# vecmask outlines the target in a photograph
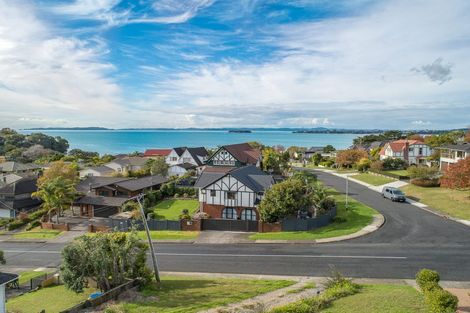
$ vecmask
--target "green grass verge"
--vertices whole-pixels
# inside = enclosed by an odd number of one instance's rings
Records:
[[[41,229],[40,227],[29,230],[30,231],[25,231],[14,234],[13,237],[17,239],[51,239],[56,237],[62,232],[59,230],[45,229]]]
[[[386,313],[422,313],[426,312],[422,295],[411,286],[395,285],[363,285],[359,293],[333,301],[331,306],[320,312],[325,313],[348,313],[363,312]]]
[[[466,220],[470,220],[470,190],[463,191],[437,187],[421,187],[410,184],[400,188],[406,195],[418,200],[421,202],[442,213],[447,214],[453,217]]]
[[[294,289],[288,291],[287,294],[294,294],[302,292],[306,290],[315,288],[316,287],[315,283],[311,282],[313,283],[308,283],[301,287]]]
[[[8,299],[7,306],[7,311],[10,313],[37,313],[44,309],[47,312],[59,312],[75,305],[87,299],[90,294],[96,290],[92,289],[87,289],[82,293],[78,294],[65,288],[62,284],[61,286],[56,286],[39,289],[38,291],[31,292],[14,298]]]
[[[255,280],[233,279],[210,279],[195,277],[163,277],[161,286],[157,287],[153,285],[144,288],[141,293],[144,298],[131,303],[129,302],[122,302],[116,306],[126,313],[188,313],[201,311],[207,309],[241,301],[258,295],[289,286],[296,282],[285,280]]]
[[[196,231],[150,231],[150,235],[153,240],[192,240],[197,238],[200,232]],[[138,232],[137,232],[139,237],[143,240],[147,240],[146,234],[145,231],[140,231]]]
[[[390,183],[396,181],[395,179],[390,178],[378,175],[376,175],[368,173],[362,173],[360,174],[351,176],[351,178],[370,184],[376,186],[378,186]]]
[[[330,190],[330,194],[334,197],[337,202],[337,216],[334,222],[327,226],[309,231],[285,232],[257,233],[250,236],[249,238],[253,240],[311,240],[335,237],[354,233],[371,223],[373,219],[373,215],[378,214],[378,212],[362,203],[349,197],[348,202],[348,210],[345,206],[345,196],[333,190]]]
[[[19,284],[22,285],[30,282],[30,280],[38,277],[43,276],[48,273],[50,273],[47,271],[25,271],[19,274]]]
[[[407,170],[385,170],[387,171],[382,171],[382,173],[387,174],[398,175],[400,176],[409,177],[410,174],[409,173]]]
[[[156,219],[167,220],[179,220],[179,217],[184,209],[188,210],[190,215],[195,213],[199,206],[199,201],[196,199],[192,199],[188,200],[184,199],[170,199],[168,200],[164,200],[160,202],[155,206],[153,211]]]

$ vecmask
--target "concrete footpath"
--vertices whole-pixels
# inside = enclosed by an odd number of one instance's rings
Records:
[[[393,182],[378,186],[372,185],[356,179],[350,177],[358,174],[356,173],[339,173],[332,170],[322,169],[314,169],[320,171],[334,175],[339,177],[346,178],[355,183],[360,184],[370,189],[380,193],[382,192],[383,187],[387,186],[392,187],[399,188],[404,186],[409,183],[398,180]],[[408,203],[421,209],[446,219],[452,220],[459,223],[470,227],[470,221],[466,220],[458,219],[448,215],[438,212],[430,207],[422,203],[415,201],[411,199],[407,199]]]

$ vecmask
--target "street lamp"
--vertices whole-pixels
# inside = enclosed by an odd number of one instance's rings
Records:
[[[349,177],[350,176],[346,175],[346,197],[345,206],[347,210],[348,208],[348,201],[349,185]]]
[[[153,266],[155,275],[156,282],[159,283],[161,282],[159,274],[158,265],[154,250],[154,249],[150,235],[147,219],[145,218],[145,214],[141,200],[144,196],[143,194],[139,194],[139,195],[135,197],[138,203],[140,208],[140,212],[147,237],[151,253]]]

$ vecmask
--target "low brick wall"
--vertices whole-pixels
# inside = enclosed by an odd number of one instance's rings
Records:
[[[51,229],[65,231],[69,231],[70,229],[69,225],[68,223],[60,224],[46,222],[42,222],[41,224],[41,228],[46,229]]]
[[[109,227],[100,225],[94,225],[90,224],[88,227],[88,232],[94,233],[97,232],[108,232],[112,230]]]
[[[262,222],[260,221],[258,225],[258,232],[280,232],[282,231],[282,227],[281,223],[268,223]]]
[[[182,220],[180,221],[181,225],[181,230],[184,231],[201,231],[201,224],[202,226],[201,220]]]
[[[108,301],[115,299],[122,293],[140,284],[140,281],[137,279],[135,279],[130,281],[112,289],[98,297],[94,299],[90,299],[83,302],[73,307],[60,312],[61,313],[78,313],[87,308],[90,308],[98,306]]]

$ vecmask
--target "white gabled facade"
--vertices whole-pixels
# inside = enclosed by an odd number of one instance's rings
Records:
[[[417,141],[402,140],[398,140],[385,144],[380,154],[380,159],[383,160],[389,158],[394,158],[401,159],[405,161],[410,165],[427,164],[426,158],[432,155],[433,151],[431,147],[430,147],[424,143]]]
[[[212,161],[212,165],[217,166],[235,166],[237,161],[235,157],[229,153],[226,149],[222,148],[221,148],[213,155],[211,159]]]
[[[219,205],[227,207],[243,207],[254,208],[261,199],[263,194],[259,195],[232,176],[228,175],[210,185],[204,188],[199,190],[199,202],[214,205]]]
[[[172,150],[168,156],[167,156],[165,160],[168,165],[170,166],[182,163],[181,161],[180,163],[180,155],[174,150],[176,149],[172,149]]]

